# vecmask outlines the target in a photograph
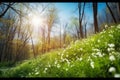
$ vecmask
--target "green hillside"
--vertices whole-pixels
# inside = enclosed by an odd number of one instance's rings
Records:
[[[27,60],[11,68],[1,69],[0,72],[1,77],[120,77],[120,25],[115,25],[113,26],[108,26],[110,27],[106,29],[108,30],[103,30],[103,31],[97,34],[92,35],[92,36],[87,38],[87,39],[78,40],[74,42],[70,42],[72,43],[65,49],[61,49],[44,54],[43,55],[38,57],[35,59]]]

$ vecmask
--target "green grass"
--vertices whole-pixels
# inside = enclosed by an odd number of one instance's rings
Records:
[[[35,59],[27,60],[23,62],[15,67],[11,68],[9,68],[6,70],[0,71],[1,77],[120,77],[120,25],[115,25],[111,27],[110,27],[106,30],[105,30],[86,39],[78,40],[75,42],[71,42],[71,44],[65,49],[55,50],[38,57]],[[116,76],[117,75],[119,76]]]

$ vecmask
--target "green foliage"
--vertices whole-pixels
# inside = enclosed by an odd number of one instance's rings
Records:
[[[107,30],[103,30],[103,31],[90,37],[86,39],[80,40],[74,41],[76,42],[71,42],[71,44],[65,49],[58,50],[49,52],[49,53],[43,55],[36,58],[37,59],[28,60],[8,70],[4,71],[4,73],[1,73],[0,74],[2,74],[2,77],[120,77],[120,37],[120,25],[113,25],[115,26],[110,26]]]

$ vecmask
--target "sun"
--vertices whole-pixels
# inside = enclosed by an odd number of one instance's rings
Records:
[[[40,34],[39,35],[40,31],[40,26],[41,28],[44,23],[43,21],[44,21],[43,17],[39,15],[31,15],[30,17],[30,21],[29,19],[31,26],[32,32],[33,42],[36,43],[37,43],[38,39],[38,37]]]
[[[34,27],[40,26],[41,23],[42,25],[42,21],[40,17],[38,16],[33,16],[32,19],[32,23]]]

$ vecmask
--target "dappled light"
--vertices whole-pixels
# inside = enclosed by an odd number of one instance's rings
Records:
[[[23,77],[27,78],[32,77],[59,77],[57,78],[66,77],[75,77],[79,78],[84,77],[89,78],[87,77],[94,78],[100,77],[107,78],[120,78],[120,21],[120,3],[118,2],[111,3],[107,2],[99,3],[101,2],[93,2],[89,3],[83,2],[68,3],[70,2],[62,3],[34,3],[30,3],[2,2],[0,5],[0,78],[5,77]]]

